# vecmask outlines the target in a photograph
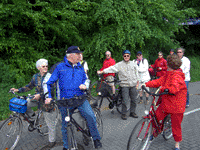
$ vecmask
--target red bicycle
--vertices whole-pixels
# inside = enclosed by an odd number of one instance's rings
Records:
[[[166,94],[172,94],[168,92],[168,89],[165,89],[163,93],[157,94],[160,89],[160,88],[154,93],[150,93],[143,84],[142,89],[144,90],[149,94],[153,96],[153,100],[149,110],[150,111],[146,110],[145,111],[146,116],[143,116],[143,117],[136,125],[132,131],[128,141],[127,150],[148,150],[149,147],[152,141],[160,134],[162,134],[165,140],[167,140],[171,138],[172,136],[171,119],[170,115],[166,116],[164,120],[165,121],[159,122],[157,119],[155,115],[155,108],[154,110],[155,102],[155,97],[158,96]],[[152,125],[153,123],[154,125],[154,126]]]

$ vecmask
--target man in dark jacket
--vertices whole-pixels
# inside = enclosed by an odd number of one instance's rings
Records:
[[[76,96],[80,96],[84,94],[84,90],[86,89],[85,82],[87,78],[85,72],[83,68],[79,62],[81,57],[80,53],[82,53],[77,46],[72,46],[68,48],[67,52],[67,56],[64,57],[64,62],[58,64],[54,70],[51,77],[47,83],[47,86],[49,94],[49,98],[46,99],[45,103],[48,104],[52,99],[51,94],[51,90],[50,85],[51,85],[57,81],[58,81],[57,88],[57,98],[60,99],[68,99],[72,98]],[[73,110],[77,106],[82,116],[86,119],[88,127],[93,138],[95,147],[96,148],[102,147],[102,145],[100,141],[101,138],[98,131],[96,124],[96,119],[88,100],[84,99],[76,102],[80,104],[71,107],[68,109]],[[64,146],[63,150],[67,150],[68,148],[67,131],[65,127],[67,126],[67,122],[65,121],[66,111],[66,106],[61,106],[63,107],[59,107],[61,113],[62,119],[62,126],[61,131],[62,131]]]

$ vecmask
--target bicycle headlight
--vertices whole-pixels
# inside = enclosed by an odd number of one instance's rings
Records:
[[[101,92],[98,92],[98,95],[101,95]]]
[[[146,110],[143,112],[147,115],[150,113],[148,112],[150,111]]]
[[[68,116],[66,116],[65,119],[66,122],[69,122],[70,121],[70,117]]]

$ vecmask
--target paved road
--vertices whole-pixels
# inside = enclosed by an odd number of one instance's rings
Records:
[[[141,118],[144,114],[144,106],[140,104],[137,108],[137,113],[140,117],[137,119],[129,118],[125,121],[120,118],[120,114],[115,110],[115,114],[110,114],[110,110],[104,110],[102,113],[103,117],[104,131],[104,135],[102,140],[103,146],[102,150],[125,150],[126,148],[128,139],[133,128],[136,124]],[[200,123],[200,111],[197,111],[184,116],[183,122],[182,124],[183,140],[181,143],[181,150],[200,150],[200,137],[199,139],[200,131],[199,125]],[[15,150],[41,150],[48,142],[48,137],[42,137],[35,131],[31,133],[27,131],[27,125],[24,121],[24,126],[22,136]],[[173,150],[174,146],[174,141],[172,137],[169,141],[165,141],[161,135],[153,141],[151,145],[150,150]],[[200,102],[199,100],[200,96],[192,95],[190,97],[190,107],[186,109],[186,112],[189,112],[195,109],[200,108]],[[200,93],[200,82],[196,82],[194,83],[190,83],[189,88],[190,94]],[[62,150],[62,146],[58,146],[61,145],[62,137],[60,129],[61,129],[60,123],[57,127],[57,139],[58,143],[56,148],[51,150]],[[85,150],[93,150],[91,144],[87,147],[82,143],[80,133],[77,133],[77,138],[79,143],[84,146]],[[106,101],[103,105],[107,105]]]

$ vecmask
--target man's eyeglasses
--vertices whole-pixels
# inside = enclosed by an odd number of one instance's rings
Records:
[[[123,57],[130,57],[130,55],[123,55]]]
[[[183,53],[181,52],[176,52],[179,53]]]
[[[42,68],[46,68],[45,67],[47,68],[49,66],[42,66]]]
[[[161,56],[163,55],[159,55],[157,56]]]
[[[108,56],[110,56],[110,54],[105,55]]]

